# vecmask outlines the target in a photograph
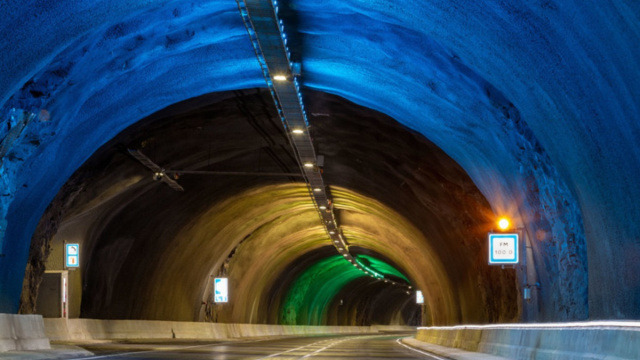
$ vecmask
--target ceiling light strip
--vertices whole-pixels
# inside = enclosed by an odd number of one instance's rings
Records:
[[[385,277],[365,266],[350,253],[348,246],[336,221],[332,202],[328,199],[322,173],[309,132],[308,121],[302,98],[298,76],[295,72],[290,52],[286,46],[287,40],[282,20],[278,20],[278,1],[264,0],[236,0],[240,12],[253,46],[267,85],[270,91],[287,136],[294,152],[296,160],[307,183],[308,190],[321,219],[323,225],[335,248],[348,261],[365,274],[381,281]],[[387,282],[412,289],[407,284],[385,279]]]

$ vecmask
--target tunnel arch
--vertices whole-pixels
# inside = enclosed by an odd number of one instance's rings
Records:
[[[530,236],[539,282],[561,299],[542,297],[544,311],[538,319],[571,319],[638,316],[638,278],[634,274],[640,229],[634,220],[640,212],[633,202],[640,190],[632,184],[640,168],[640,155],[634,141],[638,134],[636,97],[638,50],[628,45],[638,41],[638,7],[622,0],[614,3],[545,2],[526,4],[489,3],[481,5],[463,1],[447,4],[414,1],[397,8],[384,3],[341,2],[319,9],[313,4],[294,3],[299,18],[305,87],[335,93],[360,104],[380,110],[432,139],[465,168],[497,213],[512,212]],[[262,86],[260,74],[233,7],[217,2],[182,4],[170,0],[147,6],[122,2],[94,2],[88,6],[61,1],[42,9],[33,2],[4,5],[2,26],[23,41],[3,42],[3,52],[20,61],[2,62],[2,114],[9,114],[12,108],[36,112],[46,108],[52,118],[31,123],[25,136],[13,148],[13,157],[3,158],[3,184],[7,195],[2,197],[2,251],[15,260],[3,259],[1,308],[16,311],[22,268],[14,264],[25,263],[28,242],[43,211],[69,176],[103,143],[134,122],[169,104],[214,91]],[[612,277],[606,269],[613,260],[616,246],[629,248],[617,263],[622,276]],[[134,46],[141,28],[157,47],[159,54]],[[337,27],[333,33],[328,26],[355,24],[351,37]],[[439,82],[416,69],[438,69]],[[357,44],[358,53],[338,51],[346,44]],[[349,71],[331,72],[337,65],[356,64]],[[363,24],[381,27],[379,32],[365,32]],[[369,71],[368,64],[388,65]],[[100,84],[85,78],[92,73]],[[339,54],[358,56],[359,62]],[[189,31],[203,26],[210,31]],[[605,299],[615,292],[615,302]],[[395,50],[392,57],[383,50]]]
[[[132,318],[176,320],[204,320],[202,302],[211,301],[211,279],[221,274],[229,277],[234,302],[216,306],[210,318],[223,322],[260,323],[281,320],[272,314],[280,309],[289,288],[276,289],[279,282],[291,284],[295,272],[288,274],[286,270],[296,261],[309,268],[312,264],[305,254],[323,249],[325,258],[330,244],[304,186],[286,176],[280,178],[183,176],[177,180],[187,189],[182,194],[152,180],[151,173],[128,155],[126,149],[137,146],[168,169],[191,164],[211,169],[288,172],[295,165],[268,102],[268,92],[257,90],[210,95],[172,106],[128,129],[101,149],[74,176],[82,191],[73,201],[54,238],[54,244],[79,239],[84,249],[82,278],[75,278],[76,288],[82,286],[82,307],[71,312],[75,316],[98,318]],[[424,288],[428,307],[434,309],[431,321],[443,323],[513,319],[517,316],[515,277],[492,268],[476,272],[475,267],[484,260],[481,254],[490,210],[486,201],[461,169],[436,146],[385,116],[324,93],[310,93],[310,105],[337,110],[337,114],[314,123],[313,133],[328,159],[325,169],[337,216],[347,240],[359,256],[373,256],[402,268],[414,288]],[[396,290],[404,304],[390,306],[395,312],[355,316],[363,308],[383,299],[370,290],[358,298],[348,324],[385,319],[397,321],[416,321],[408,308],[405,291]],[[312,319],[312,323],[331,321],[337,312],[331,296],[315,310],[325,315]],[[383,160],[406,155],[412,159],[395,169]],[[385,146],[359,142],[357,137],[377,137]],[[407,181],[402,193],[381,189]],[[359,287],[379,289],[385,285],[358,281]],[[496,281],[500,284],[494,294],[488,294],[487,285]],[[334,125],[341,124],[342,131],[329,136]],[[363,119],[378,126],[363,129]],[[463,304],[466,297],[486,300]],[[456,237],[466,239],[461,244],[447,241]],[[457,265],[444,268],[443,259]],[[474,276],[483,283],[479,286],[472,284]],[[366,163],[365,170],[351,162]],[[399,135],[401,141],[386,141]],[[70,196],[64,190],[58,197]],[[453,206],[446,201],[457,198]]]

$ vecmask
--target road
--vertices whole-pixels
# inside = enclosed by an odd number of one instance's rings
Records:
[[[413,350],[399,343],[398,339],[408,335],[394,335],[317,336],[255,340],[216,342],[178,342],[126,343],[83,345],[83,347],[95,354],[95,356],[79,358],[84,360],[133,359],[213,359],[217,360],[238,359],[271,359],[275,360],[290,359],[346,359],[350,360],[363,359],[443,359],[417,350]]]

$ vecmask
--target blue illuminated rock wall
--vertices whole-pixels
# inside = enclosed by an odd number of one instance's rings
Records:
[[[129,125],[167,105],[202,94],[220,90],[259,86],[264,82],[251,45],[246,40],[246,31],[233,3],[203,3],[196,6],[175,1],[174,7],[164,3],[140,5],[136,2],[92,2],[88,8],[79,8],[74,1],[52,3],[50,8],[32,3],[16,2],[3,8],[2,32],[15,34],[3,41],[1,52],[12,57],[2,61],[2,114],[8,114],[13,107],[37,113],[46,108],[51,120],[44,122],[33,121],[27,128],[21,140],[14,145],[13,153],[20,152],[21,156],[7,157],[2,166],[3,207],[0,211],[0,218],[6,219],[8,226],[4,229],[3,258],[0,258],[0,308],[7,312],[16,312],[31,236],[42,212],[65,181],[97,148]],[[40,146],[31,145],[32,138],[39,139]]]
[[[542,299],[541,319],[640,318],[640,208],[635,204],[640,197],[640,148],[635,144],[640,135],[640,48],[640,4],[630,1],[481,1],[292,1],[300,47],[293,52],[302,56],[304,86],[333,93],[389,115],[432,140],[463,166],[497,212],[515,216],[531,238]],[[1,4],[0,115],[5,123],[13,107],[38,114],[45,108],[50,115],[31,122],[5,156],[0,171],[2,182],[0,282],[0,312],[16,312],[31,235],[42,213],[63,183],[97,148],[132,123],[172,103],[214,91],[263,86],[264,81],[234,1],[94,1],[81,3],[69,1],[9,1]],[[4,140],[11,128],[3,124],[0,135]]]

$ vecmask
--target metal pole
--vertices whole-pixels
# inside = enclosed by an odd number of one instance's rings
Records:
[[[523,321],[529,321],[528,301],[526,297],[527,288],[528,284],[527,268],[527,248],[524,228],[517,228],[519,234],[521,238],[520,240],[522,251],[521,249],[521,253],[523,258],[521,263],[522,265],[522,299]]]

